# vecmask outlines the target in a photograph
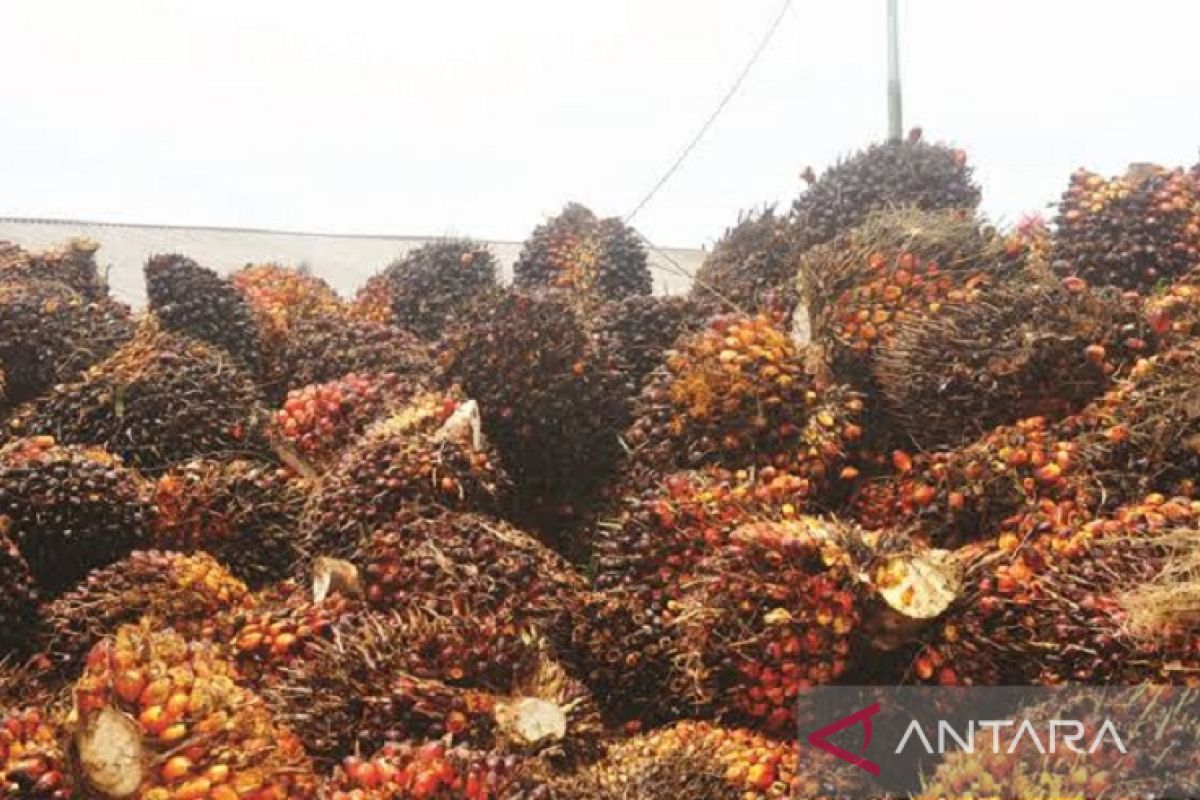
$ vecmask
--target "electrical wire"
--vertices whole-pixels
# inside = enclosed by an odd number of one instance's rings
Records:
[[[706,120],[670,166],[636,206],[624,217],[627,224],[632,221],[674,175],[739,91],[748,76],[774,37],[791,6],[793,0],[785,0],[779,12],[774,19],[749,59],[729,89]]]

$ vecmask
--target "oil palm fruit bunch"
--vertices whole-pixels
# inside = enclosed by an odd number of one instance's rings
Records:
[[[155,513],[150,535],[155,547],[186,553],[205,551],[217,557],[237,577],[255,587],[290,575],[301,556],[295,540],[300,518],[311,489],[311,483],[278,465],[243,459],[226,460],[202,458],[178,464],[157,478],[153,492]]]
[[[619,359],[626,384],[631,392],[636,392],[650,373],[665,362],[667,352],[681,336],[694,333],[704,327],[705,315],[699,303],[687,296],[648,296],[636,295],[608,304],[592,321],[600,338],[608,343]]]
[[[754,520],[793,518],[798,512],[793,502],[802,479],[769,467],[752,474],[711,467],[698,471],[678,473],[630,493],[591,530],[595,592],[582,598],[581,618],[573,630],[572,650],[580,661],[583,676],[613,720],[633,725],[652,724],[697,710],[689,676],[675,670],[676,658],[682,649],[677,621],[684,587],[704,559],[727,546],[731,533],[741,525]]]
[[[497,449],[517,488],[513,506],[517,520],[553,536],[560,523],[569,523],[580,515],[615,469],[623,453],[618,437],[628,422],[628,391],[615,356],[587,331],[570,298],[562,293],[525,294],[502,290],[477,303],[446,347],[443,366],[446,379],[458,381],[469,396],[481,399],[483,431]]]
[[[149,309],[160,320],[164,330],[186,335],[224,349],[253,376],[262,378],[265,370],[263,333],[254,310],[245,296],[231,283],[212,271],[181,255],[161,255],[150,258],[144,269]]]
[[[104,359],[133,336],[134,326],[126,309],[110,301],[89,301],[64,284],[30,279],[0,283],[0,366],[5,378],[3,397],[5,407],[11,407],[35,398],[56,384],[76,380],[87,368]]]
[[[112,563],[146,542],[153,512],[144,480],[102,449],[60,445],[51,437],[40,436],[12,441],[0,451],[0,518],[5,535],[18,547],[41,590],[51,597],[72,585],[91,570]]]
[[[788,334],[765,315],[750,317],[721,317],[712,321],[707,329],[679,343],[664,367],[649,380],[636,405],[637,419],[626,437],[637,459],[664,471],[716,463],[735,469],[770,465],[804,478],[810,485],[800,494],[816,496],[838,480],[846,457],[861,437],[862,399],[841,386],[833,385],[808,374],[804,350],[796,346]]]
[[[29,632],[36,624],[38,619],[38,589],[28,564],[15,544],[5,533],[0,538],[0,580],[6,588],[4,594],[0,596],[0,657],[10,651],[23,648],[27,643]]]
[[[1180,346],[1200,334],[1200,269],[1192,269],[1167,286],[1145,298],[1144,314],[1146,324],[1154,336],[1160,349]]]
[[[713,552],[698,565],[679,604],[678,623],[683,629],[683,647],[677,664],[690,678],[698,696],[696,705],[710,710],[723,720],[734,720],[777,735],[790,733],[796,726],[795,705],[804,687],[832,683],[846,672],[860,618],[854,563],[844,541],[853,531],[811,516],[783,522],[754,522],[740,527],[731,533],[728,545]]]
[[[367,625],[341,631],[339,638],[315,641],[264,690],[265,696],[299,735],[314,758],[333,761],[355,752],[370,752],[390,741],[451,739],[455,742],[487,750],[499,748],[571,758],[577,751],[589,751],[598,746],[599,720],[583,686],[569,679],[552,662],[535,664],[503,693],[415,676],[406,669],[413,656],[402,637],[392,637],[386,628]]]
[[[275,412],[273,432],[294,447],[299,456],[320,472],[329,468],[349,443],[364,432],[370,424],[407,403],[418,393],[420,386],[416,380],[385,372],[360,374],[350,373],[336,380],[307,386],[289,391],[281,409]]]
[[[568,290],[573,296],[590,301],[616,300],[632,295],[646,295],[652,292],[652,282],[645,250],[636,232],[617,218],[600,219],[589,209],[579,203],[570,203],[556,216],[536,228],[525,243],[513,267],[515,285],[522,289],[554,288]]]
[[[746,730],[721,727],[706,722],[686,721],[613,744],[605,759],[573,776],[552,784],[552,798],[566,800],[623,800],[627,798],[703,798],[707,800],[782,800],[799,797],[808,798],[851,796],[865,788],[848,767],[826,767],[801,771],[796,743],[773,740]]]
[[[366,536],[388,523],[398,513],[411,508],[489,512],[501,507],[509,485],[502,466],[479,430],[477,405],[454,391],[420,394],[412,403],[370,427],[364,435],[344,452],[340,460],[321,480],[309,502],[302,519],[301,531],[306,551],[313,556],[342,556],[353,551]]]
[[[252,605],[253,599],[246,586],[206,553],[189,555],[151,550],[134,552],[120,561],[93,571],[78,585],[46,604],[41,613],[42,623],[37,636],[37,649],[49,662],[47,666],[64,675],[75,675],[82,669],[84,657],[100,641],[115,634],[121,626],[149,619],[158,627],[171,628],[190,639],[210,638],[216,616]]]
[[[260,264],[249,264],[233,273],[229,279],[233,286],[240,290],[263,321],[279,335],[286,335],[298,321],[339,315],[346,311],[343,302],[327,282],[303,270],[272,263]]]
[[[484,245],[464,239],[447,239],[430,243],[409,252],[386,268],[377,284],[370,283],[360,298],[368,310],[375,292],[383,291],[389,313],[382,319],[414,333],[424,341],[435,341],[443,335],[448,324],[462,307],[478,295],[496,286],[496,261],[490,250]],[[365,317],[379,319],[381,315],[366,310]]]
[[[339,379],[350,373],[361,375],[380,373],[394,373],[407,379],[430,376],[434,366],[427,346],[412,334],[388,324],[338,316],[322,316],[297,321],[291,329],[282,353],[278,370],[282,384],[288,390]]]
[[[355,319],[386,325],[393,325],[394,319],[391,304],[391,294],[389,276],[384,272],[378,272],[370,277],[358,290],[349,312]]]
[[[1079,277],[1094,285],[1111,285],[1144,293],[1192,268],[1200,257],[1200,182],[1180,169],[1170,170],[1154,165],[1135,165],[1124,175],[1109,179],[1082,169],[1073,174],[1060,203],[1051,250],[1052,268],[1061,275]]]
[[[63,731],[51,714],[33,705],[0,708],[0,797],[4,800],[72,800],[78,796],[70,766],[70,760],[63,747]]]
[[[760,212],[739,215],[737,226],[727,229],[694,276],[692,297],[711,314],[738,312],[745,314],[763,313],[786,322],[790,317],[797,300],[795,283],[797,256],[786,219],[775,214],[774,208],[769,207]]]
[[[952,547],[993,535],[1004,520],[1044,499],[1088,501],[1086,460],[1080,444],[1073,437],[1063,436],[1045,417],[1033,417],[993,429],[975,441],[957,449],[920,453],[914,456],[899,450],[892,452],[893,475],[861,486],[852,504],[854,517],[870,530],[897,529],[913,530],[914,536],[938,547]]]
[[[106,360],[90,368],[79,381],[54,387],[49,393],[16,411],[8,423],[11,435],[51,435],[62,443],[104,446],[138,469],[152,472],[191,458],[233,452],[245,454],[264,453],[270,450],[263,430],[268,416],[255,385],[223,351],[183,336],[162,331],[152,319],[141,327],[133,339]]]
[[[406,742],[387,744],[369,758],[347,756],[322,788],[321,800],[550,800],[549,790],[538,782],[526,761],[513,754],[473,750],[460,746],[449,746],[440,742]]]
[[[28,252],[7,242],[0,242],[0,280],[18,280],[49,281],[64,284],[77,293],[87,302],[107,301],[109,297],[108,286],[95,261],[95,254],[99,247],[99,243],[83,238],[75,238],[61,246],[49,248],[39,253]]]
[[[416,513],[399,517],[364,539],[350,560],[357,567],[367,602],[378,608],[400,610],[417,607],[452,616],[469,612],[474,619],[496,619],[514,627],[514,631],[531,627],[561,642],[568,636],[584,581],[565,560],[534,538],[502,522],[476,514],[447,512],[429,518]]]
[[[820,177],[809,180],[809,187],[793,204],[791,211],[793,235],[799,248],[804,249],[826,242],[860,224],[874,212],[890,208],[909,207],[925,211],[948,209],[962,210],[968,216],[980,201],[980,189],[974,182],[964,151],[923,141],[917,131],[907,139],[874,144],[826,170]]]
[[[962,573],[961,588],[952,604],[931,629],[911,668],[913,680],[949,684],[1010,685],[1081,683],[1088,685],[1178,684],[1190,682],[1200,658],[1194,624],[1199,560],[1193,531],[1200,517],[1200,502],[1152,495],[1104,516],[1058,524],[1046,517],[1021,539],[1012,531],[954,554]]]
[[[127,626],[99,644],[88,655],[84,673],[74,687],[74,706],[70,721],[80,770],[91,791],[102,797],[131,797],[143,800],[162,798],[206,798],[213,800],[312,798],[317,790],[316,777],[298,739],[277,723],[260,698],[238,684],[235,672],[215,645],[187,641],[172,631],[155,631],[146,626]]]
[[[947,304],[940,314],[913,319],[880,347],[872,372],[890,418],[899,424],[904,438],[925,449],[954,446],[992,427],[1035,415],[1056,419],[1078,411],[1108,388],[1114,377],[1150,351],[1150,332],[1141,321],[1139,303],[1114,291],[1093,291],[1075,282],[1064,285],[1016,282],[989,290],[972,303]]]
[[[1195,705],[1199,697],[1194,689],[1146,686],[1136,690],[1105,690],[1094,688],[1066,688],[1056,691],[1049,700],[1025,703],[1013,711],[1014,718],[1029,722],[1034,735],[998,736],[999,745],[947,752],[924,777],[918,798],[955,797],[1191,797],[1199,792],[1195,743]],[[1046,732],[1065,719],[1081,720],[1088,731],[1088,755],[1082,758],[1083,747],[1045,746]],[[1154,757],[1143,757],[1127,748],[1134,740],[1140,753],[1154,753]]]
[[[839,379],[865,391],[871,389],[871,366],[878,348],[887,346],[899,330],[916,319],[938,315],[949,303],[958,305],[975,302],[987,285],[1001,281],[1022,266],[1021,250],[1011,250],[1002,236],[969,216],[951,211],[934,212],[900,209],[874,214],[829,242],[801,255],[799,270],[800,293],[813,341],[821,349]]]

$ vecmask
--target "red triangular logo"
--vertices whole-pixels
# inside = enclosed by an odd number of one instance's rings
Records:
[[[872,728],[871,717],[880,711],[880,703],[876,702],[811,733],[807,738],[808,743],[848,763],[858,767],[876,777],[880,776],[880,767],[863,756],[870,743],[872,736]],[[857,724],[862,724],[864,731],[864,741],[859,753],[852,753],[828,741],[828,737]]]

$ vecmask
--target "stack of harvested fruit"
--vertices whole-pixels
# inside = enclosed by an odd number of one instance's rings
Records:
[[[222,275],[182,256],[153,257],[145,269],[150,305],[141,315],[111,300],[88,241],[40,253],[0,244],[0,800],[686,800],[777,800],[865,792],[864,773],[793,742],[807,688],[830,684],[1194,685],[1200,658],[1200,171],[1141,166],[1111,181],[1083,171],[1072,176],[1053,225],[1032,217],[1003,232],[974,213],[980,195],[961,151],[912,137],[871,147],[821,175],[789,210],[743,216],[714,249],[687,297],[654,297],[640,236],[575,204],[535,230],[514,265],[516,287],[497,286],[498,257],[470,240],[442,240],[411,251],[372,277],[351,303],[307,272],[269,263]],[[1125,791],[1112,769],[960,755],[925,765],[929,793],[1001,793],[1045,786],[1068,795]]]

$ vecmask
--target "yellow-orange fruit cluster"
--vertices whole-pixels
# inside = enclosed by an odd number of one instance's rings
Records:
[[[0,797],[4,800],[71,800],[77,796],[67,757],[62,748],[62,730],[37,707],[0,711]]]
[[[370,758],[347,757],[323,788],[322,800],[536,800],[549,797],[544,791],[538,792],[522,772],[522,760],[515,755],[472,750],[462,747],[451,747],[439,742],[404,742],[387,744]]]

